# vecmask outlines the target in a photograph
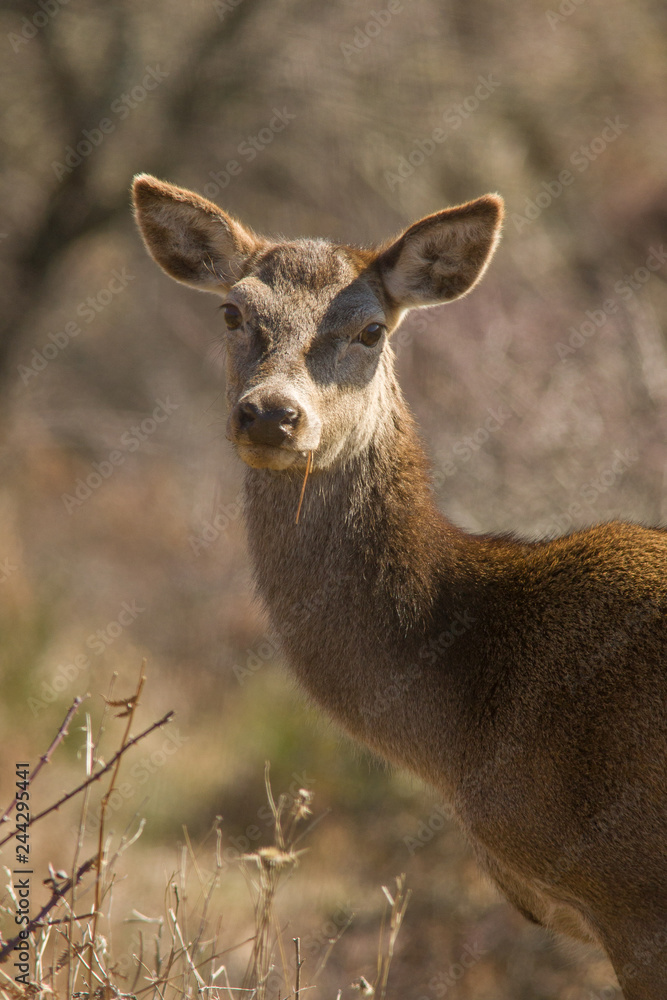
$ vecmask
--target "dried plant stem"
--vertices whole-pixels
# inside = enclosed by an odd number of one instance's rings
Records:
[[[114,789],[122,758],[120,751],[117,755],[108,789],[102,798],[100,810],[97,858],[97,877],[95,881],[95,891],[94,914],[92,922],[89,966],[92,974],[93,968],[94,952],[101,902],[104,867],[104,841],[106,812],[109,800]],[[120,714],[127,716],[127,723],[121,743],[121,751],[128,745],[129,735],[135,713],[146,679],[144,672],[146,663],[144,659],[141,665],[136,691],[127,701],[119,703],[125,705],[125,712]],[[90,986],[91,991],[93,985],[91,981]]]
[[[82,948],[77,949],[74,945],[74,923],[73,919],[76,903],[76,884],[71,889],[70,916],[70,923],[67,936],[67,965],[68,997],[73,992],[80,966],[89,970],[91,977],[89,985],[89,995],[93,989],[92,978],[95,974],[93,970],[94,954],[94,935],[91,935],[88,951],[88,963],[84,960]],[[108,691],[98,729],[97,738],[93,738],[91,717],[87,714],[86,725],[86,745],[85,749],[86,775],[92,775],[95,765],[97,752],[104,734],[106,720],[118,673],[114,672],[111,677]],[[75,870],[85,834],[87,812],[91,789],[90,785],[84,789],[73,870]],[[99,885],[100,869],[98,864],[95,888]],[[78,960],[75,968],[73,961],[75,956]],[[82,939],[82,946],[85,939],[85,930]]]
[[[377,1000],[384,1000],[390,967],[393,958],[395,945],[411,894],[411,890],[406,890],[405,886],[406,876],[402,874],[396,878],[396,892],[393,898],[386,886],[382,887],[390,907],[389,932],[386,953],[382,946],[382,940],[384,928],[384,918],[381,933],[380,949],[378,957],[378,975],[374,989]]]
[[[281,882],[292,874],[299,858],[300,852],[294,850],[294,836],[296,821],[304,819],[311,812],[309,804],[313,795],[302,788],[289,807],[287,796],[281,795],[276,803],[271,789],[269,762],[265,766],[265,783],[267,798],[274,820],[274,846],[262,847],[241,857],[242,870],[250,888],[255,910],[255,935],[254,944],[243,983],[243,989],[254,991],[254,1000],[265,1000],[268,990],[272,951],[277,948],[282,962],[284,981],[289,979],[288,964],[283,946],[281,930],[277,923],[274,911],[275,896]],[[271,935],[272,925],[276,931],[272,944]],[[297,974],[300,989],[300,970]],[[300,953],[298,959],[300,969]]]
[[[307,458],[306,468],[302,485],[299,502],[296,514],[295,523],[298,524],[302,504],[304,497],[307,478],[312,467],[312,459],[313,455],[312,451],[309,450]]]
[[[270,969],[271,951],[269,939],[274,900],[279,878],[279,874],[268,859],[258,858],[258,872],[257,895],[255,903],[255,926],[256,930],[255,941],[250,961],[244,982],[244,987],[255,987],[258,1000],[265,1000],[267,980]]]
[[[268,802],[274,818],[274,835],[276,846],[282,850],[286,849],[280,819],[281,806],[280,799],[277,807],[274,799],[270,782],[270,762],[268,759],[265,763],[264,776],[265,788]]]
[[[67,933],[67,995],[71,996],[74,990],[73,983],[73,965],[74,951],[73,947],[76,899],[76,879],[72,877],[71,897],[68,916],[65,920],[68,924]],[[73,874],[77,871],[85,833],[88,804],[90,796],[90,786],[84,790],[78,830],[72,867]],[[91,721],[90,715],[86,712],[86,723],[85,727],[86,741],[86,774],[90,775],[93,767],[92,756],[92,744]]]

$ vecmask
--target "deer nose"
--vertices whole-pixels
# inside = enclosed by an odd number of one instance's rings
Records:
[[[252,402],[246,401],[238,404],[236,410],[236,423],[239,431],[245,433],[251,443],[261,445],[280,446],[287,440],[296,428],[302,416],[301,410],[294,404],[286,402],[284,405],[266,409]]]

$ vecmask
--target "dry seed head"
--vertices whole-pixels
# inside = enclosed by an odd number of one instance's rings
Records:
[[[255,862],[259,867],[270,868],[282,867],[297,863],[299,853],[284,851],[276,847],[270,846],[259,848],[257,851],[242,855],[239,860]]]
[[[373,997],[375,993],[375,991],[373,987],[364,976],[361,976],[351,984],[351,987],[359,992],[360,996],[368,998]]]
[[[295,818],[300,819],[305,818],[313,813],[310,805],[314,796],[310,790],[302,788],[300,788],[295,803]]]

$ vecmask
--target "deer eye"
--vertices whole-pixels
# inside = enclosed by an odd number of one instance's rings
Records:
[[[358,339],[363,344],[368,347],[373,347],[379,340],[386,328],[383,324],[373,322],[367,325],[361,332]]]
[[[235,305],[230,304],[226,304],[222,306],[225,324],[229,330],[236,330],[243,324],[243,318],[241,312]]]

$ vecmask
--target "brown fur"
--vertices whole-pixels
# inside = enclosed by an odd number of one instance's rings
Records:
[[[434,506],[425,457],[394,374],[392,351],[384,335],[374,347],[354,340],[369,323],[383,323],[391,333],[406,308],[463,295],[480,279],[498,238],[503,203],[494,195],[427,217],[376,253],[309,240],[278,244],[260,239],[196,196],[142,175],[135,184],[137,217],[149,250],[173,277],[212,288],[193,256],[205,244],[225,299],[242,311],[243,326],[227,335],[229,434],[246,463],[247,526],[257,585],[292,668],[304,687],[344,728],[383,756],[416,772],[449,798],[483,866],[523,913],[541,923],[602,945],[609,953],[628,1000],[665,1000],[667,991],[667,532],[617,521],[551,541],[528,543],[508,537],[470,536],[447,521]],[[314,458],[298,526],[294,523],[308,450]],[[256,429],[262,419],[272,426],[269,446]]]

